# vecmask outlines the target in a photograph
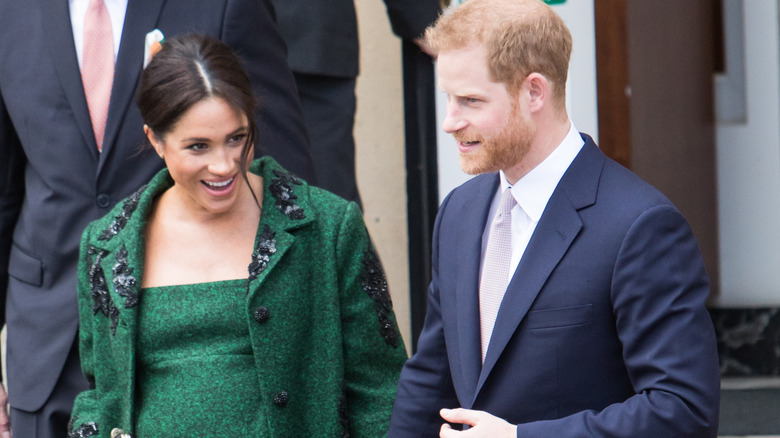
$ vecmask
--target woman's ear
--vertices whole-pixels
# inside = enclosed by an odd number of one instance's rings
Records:
[[[144,132],[152,146],[160,158],[163,158],[163,144],[148,125],[144,124]]]

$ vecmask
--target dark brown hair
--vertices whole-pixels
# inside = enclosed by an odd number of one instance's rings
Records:
[[[252,90],[251,83],[238,58],[228,46],[217,39],[209,36],[197,34],[184,34],[165,40],[160,51],[156,54],[142,73],[138,99],[138,104],[144,122],[159,140],[169,133],[186,111],[199,102],[211,98],[220,98],[244,114],[248,121],[248,131],[246,140],[241,156],[241,171],[243,178],[247,180],[246,169],[257,132],[254,114],[257,102]]]

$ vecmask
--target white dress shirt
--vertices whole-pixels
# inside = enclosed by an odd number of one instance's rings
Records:
[[[565,172],[583,147],[584,141],[574,125],[570,122],[570,129],[560,145],[543,161],[519,180],[513,187],[508,182],[503,171],[500,171],[500,185],[494,196],[490,209],[486,226],[483,232],[481,261],[484,261],[485,252],[490,230],[490,226],[494,217],[502,194],[504,190],[510,189],[517,204],[512,210],[512,254],[508,281],[510,281],[518,265],[551,196]]]

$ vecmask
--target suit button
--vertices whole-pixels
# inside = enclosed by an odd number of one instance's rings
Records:
[[[106,194],[99,194],[96,199],[96,201],[97,205],[101,208],[106,208],[110,206],[110,197]]]
[[[268,308],[264,306],[260,306],[254,310],[253,316],[255,320],[259,323],[263,323],[267,321],[270,317],[270,313]]]
[[[278,406],[281,407],[285,407],[289,401],[290,397],[288,392],[284,391],[282,391],[275,395],[273,402]]]

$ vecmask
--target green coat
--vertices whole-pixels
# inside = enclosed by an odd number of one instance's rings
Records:
[[[260,408],[265,414],[269,436],[284,437],[308,436],[339,437],[376,437],[386,434],[400,370],[407,356],[395,320],[384,274],[356,205],[296,179],[269,157],[255,161],[250,171],[263,177],[264,193],[261,217],[248,277],[248,297],[245,308],[264,405]],[[79,266],[80,351],[82,368],[93,388],[77,396],[71,420],[71,436],[110,436],[114,428],[132,436],[136,357],[137,306],[144,264],[144,227],[154,198],[174,184],[164,168],[147,185],[115,207],[107,216],[89,225],[82,236]]]

